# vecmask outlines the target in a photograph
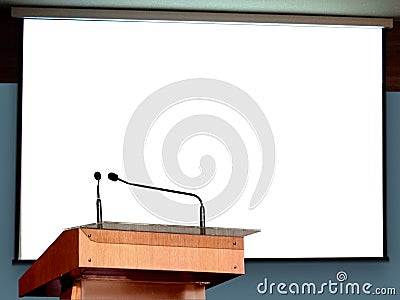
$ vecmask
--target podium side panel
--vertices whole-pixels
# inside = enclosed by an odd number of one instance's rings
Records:
[[[48,295],[49,291],[46,291],[46,284],[54,280],[59,278],[63,275],[78,267],[78,255],[79,251],[78,246],[78,232],[77,228],[72,230],[64,231],[31,266],[22,276],[19,280],[19,296],[22,297],[30,294],[38,289],[43,288],[43,292],[39,293],[43,296],[54,296],[52,295]]]

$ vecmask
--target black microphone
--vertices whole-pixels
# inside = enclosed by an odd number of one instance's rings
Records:
[[[200,230],[201,234],[205,235],[205,208],[201,199],[197,194],[180,191],[169,189],[151,186],[140,184],[128,182],[124,180],[119,178],[117,174],[113,173],[109,173],[108,176],[109,180],[114,181],[120,181],[126,184],[131,185],[137,187],[148,189],[159,190],[157,191],[167,192],[184,195],[190,196],[194,197],[198,199],[200,203]]]
[[[99,186],[99,182],[101,178],[101,173],[99,172],[95,172],[94,175],[94,177],[97,181],[97,199],[96,203],[97,215],[97,224],[102,223],[102,206],[100,196]]]

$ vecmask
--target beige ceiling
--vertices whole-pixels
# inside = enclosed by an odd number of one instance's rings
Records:
[[[93,8],[113,8],[146,9],[191,10],[212,11],[256,12],[292,14],[338,15],[347,16],[358,16],[391,17],[400,18],[400,0],[191,0],[103,0],[0,0],[0,6],[37,6]]]

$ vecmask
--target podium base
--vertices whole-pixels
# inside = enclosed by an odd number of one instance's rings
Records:
[[[101,300],[112,299],[127,300],[138,299],[142,300],[153,299],[206,299],[205,288],[205,283],[197,282],[150,282],[128,279],[97,277],[88,277],[84,278],[77,278],[70,289],[61,294],[60,299],[65,300],[69,299],[77,300],[86,299]]]

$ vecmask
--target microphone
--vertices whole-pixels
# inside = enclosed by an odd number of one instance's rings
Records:
[[[109,180],[114,181],[120,181],[126,184],[142,188],[156,190],[164,192],[168,192],[178,194],[190,196],[194,197],[199,200],[200,204],[200,232],[203,236],[205,233],[205,208],[203,204],[203,202],[199,196],[193,193],[191,193],[180,191],[169,189],[151,186],[140,184],[128,182],[124,180],[119,178],[117,174],[113,173],[109,173],[108,176]]]
[[[95,172],[94,175],[94,177],[97,181],[97,199],[96,203],[97,215],[97,224],[102,223],[102,206],[100,197],[99,184],[101,177],[101,173],[99,172]]]

